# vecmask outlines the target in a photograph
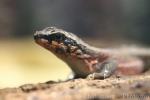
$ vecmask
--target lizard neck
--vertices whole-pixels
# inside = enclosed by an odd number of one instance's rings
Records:
[[[89,44],[84,43],[84,44],[81,43],[76,46],[78,47],[75,47],[71,46],[67,48],[69,50],[67,50],[68,52],[67,53],[62,51],[57,50],[53,51],[52,52],[59,58],[68,64],[69,66],[77,75],[82,74],[84,74],[80,76],[82,76],[87,75],[95,71],[96,69],[96,67],[95,67],[97,63],[101,63],[109,58],[109,54],[106,50],[98,49],[88,45]]]

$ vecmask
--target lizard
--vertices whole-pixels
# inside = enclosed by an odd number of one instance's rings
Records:
[[[47,27],[42,30],[34,32],[34,39],[36,43],[43,47],[51,52],[60,59],[67,63],[73,72],[74,77],[72,78],[79,78],[98,79],[104,79],[109,77],[113,75],[134,75],[139,74],[145,71],[145,66],[149,65],[149,60],[145,60],[148,59],[150,54],[150,50],[148,49],[135,49],[127,50],[123,49],[99,48],[94,47],[86,43],[76,35],[72,33],[56,27]]]

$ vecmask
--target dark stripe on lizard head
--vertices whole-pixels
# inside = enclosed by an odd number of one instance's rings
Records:
[[[57,28],[55,27],[48,27],[41,31],[37,31],[34,35],[34,38],[37,43],[42,46],[50,50],[52,50],[52,49],[56,51],[59,51],[61,53],[70,53],[75,50],[70,50],[73,49],[79,49],[83,52],[84,52],[84,48],[86,48],[81,44],[76,43],[79,42],[76,40],[79,40],[78,37],[73,34]]]

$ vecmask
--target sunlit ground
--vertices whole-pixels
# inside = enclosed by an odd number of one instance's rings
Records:
[[[20,40],[1,40],[0,43],[0,88],[8,87],[12,87],[19,86],[24,84],[35,83],[43,82],[51,80],[56,80],[54,81],[61,80],[66,79],[66,78],[70,72],[70,70],[67,66],[66,64],[61,61],[48,51],[42,48],[36,44],[34,42],[32,39],[24,39]]]

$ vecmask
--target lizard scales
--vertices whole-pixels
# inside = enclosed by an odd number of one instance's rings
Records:
[[[48,27],[40,31],[36,31],[34,35],[35,42],[41,46],[45,48],[54,54],[59,58],[65,62],[67,63],[74,73],[74,78],[84,77],[101,79],[102,78],[106,78],[112,75],[112,74],[119,75],[131,75],[138,74],[144,71],[145,63],[140,57],[146,58],[150,56],[150,52],[149,50],[141,49],[141,52],[137,51],[137,49],[125,50],[124,49],[119,51],[118,49],[108,49],[96,48],[89,45],[83,41],[78,37],[74,34],[55,27]]]

